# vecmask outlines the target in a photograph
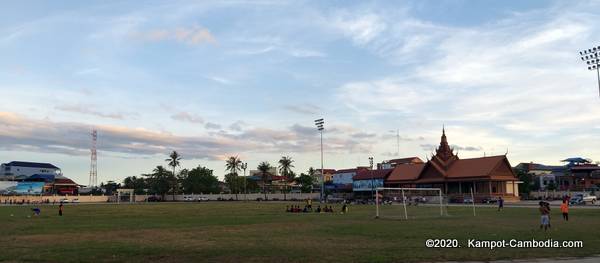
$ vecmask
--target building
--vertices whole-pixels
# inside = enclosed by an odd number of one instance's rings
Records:
[[[353,178],[353,187],[354,197],[361,197],[374,198],[373,193],[375,189],[380,187],[384,187],[384,183],[393,170],[394,169],[382,169],[372,170],[359,170]]]
[[[424,164],[407,164],[397,165],[385,181],[385,186],[394,187],[441,188],[446,195],[453,199],[462,200],[466,195],[470,195],[472,189],[476,201],[481,201],[485,199],[502,197],[507,200],[514,201],[519,200],[518,187],[518,179],[505,155],[464,159],[460,159],[449,146],[443,129],[439,147],[436,150],[436,154]]]
[[[422,164],[424,163],[420,158],[416,157],[407,157],[409,158],[404,158],[388,160],[377,164],[377,169],[390,169],[396,167],[397,165],[404,164]]]
[[[515,168],[532,176],[532,186],[535,186],[534,189],[547,190],[545,189],[551,188],[560,189],[561,187],[568,187],[568,184],[564,185],[561,185],[559,181],[565,176],[567,171],[568,171],[568,167],[563,165],[547,165],[530,162],[531,163],[522,163],[518,164]]]
[[[19,161],[14,161],[0,165],[0,181],[4,181],[0,188],[0,194],[7,194],[34,195],[49,195],[54,194],[67,195],[74,195],[78,193],[79,185],[70,179],[63,176],[60,168],[48,163],[25,162]]]
[[[327,184],[333,182],[333,177],[336,171],[335,169],[323,169],[324,176],[321,176],[321,169],[316,169],[314,175],[314,182],[319,185],[321,184],[321,180],[324,179],[324,183]]]
[[[357,172],[369,170],[365,167],[358,167],[356,168],[348,169],[344,169],[338,170],[333,174],[332,183],[328,185],[328,189],[339,195],[347,196],[349,194],[351,195],[353,191],[353,177],[357,175]]]
[[[24,179],[31,176],[35,174],[45,174],[60,175],[62,174],[61,169],[49,163],[26,162],[20,161],[13,161],[8,163],[4,163],[0,165],[0,180],[17,180]]]

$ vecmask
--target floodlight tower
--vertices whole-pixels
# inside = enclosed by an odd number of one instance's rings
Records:
[[[90,169],[89,180],[89,187],[93,187],[97,186],[97,152],[96,148],[97,142],[97,130],[93,129],[91,134],[92,136],[91,157]]]
[[[586,50],[580,51],[581,60],[585,62],[588,66],[588,70],[592,71],[593,69],[597,72],[599,95],[600,97],[600,46],[598,46]]]
[[[321,118],[314,121],[317,128],[320,133],[320,141],[321,161],[321,186],[320,201],[323,202],[324,194],[324,177],[323,158],[323,136],[324,124],[324,120],[325,119]]]

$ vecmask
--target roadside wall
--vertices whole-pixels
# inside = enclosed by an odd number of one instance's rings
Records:
[[[541,198],[546,199],[546,198],[557,199],[562,199],[563,196],[567,195],[569,196],[573,196],[579,194],[588,193],[590,192],[574,191],[531,191],[529,194],[530,199],[537,199]],[[595,194],[597,197],[600,193],[596,192]]]

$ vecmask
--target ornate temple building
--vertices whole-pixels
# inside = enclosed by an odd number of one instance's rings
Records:
[[[519,201],[518,186],[518,179],[505,155],[465,159],[461,159],[448,144],[444,128],[443,130],[440,144],[432,158],[425,163],[397,165],[386,180],[385,185],[389,187],[428,187],[441,188],[451,198],[460,200],[465,197],[470,195],[472,189],[477,202],[501,197],[509,201]]]

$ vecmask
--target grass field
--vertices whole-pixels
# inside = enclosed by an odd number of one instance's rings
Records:
[[[31,206],[0,206],[0,261],[21,262],[156,262],[358,262],[407,262],[461,260],[484,260],[544,257],[585,256],[600,253],[600,209],[571,209],[571,221],[564,224],[555,208],[553,212],[553,229],[546,233],[538,229],[539,216],[535,208],[506,208],[501,213],[492,208],[478,208],[476,218],[469,207],[449,207],[450,217],[441,218],[434,216],[440,208],[432,207],[410,208],[409,213],[428,215],[418,219],[407,220],[373,219],[374,210],[373,206],[350,206],[350,214],[292,214],[284,212],[285,203],[214,203],[109,205],[69,205],[65,207],[65,216],[57,217],[57,206],[42,206],[42,216],[29,218]],[[524,239],[583,240],[585,248],[545,249],[502,249],[466,248],[466,241],[472,238],[485,240]],[[429,238],[457,238],[463,247],[446,249],[425,248],[424,241]],[[399,210],[400,206],[387,206],[382,214],[386,215]]]

